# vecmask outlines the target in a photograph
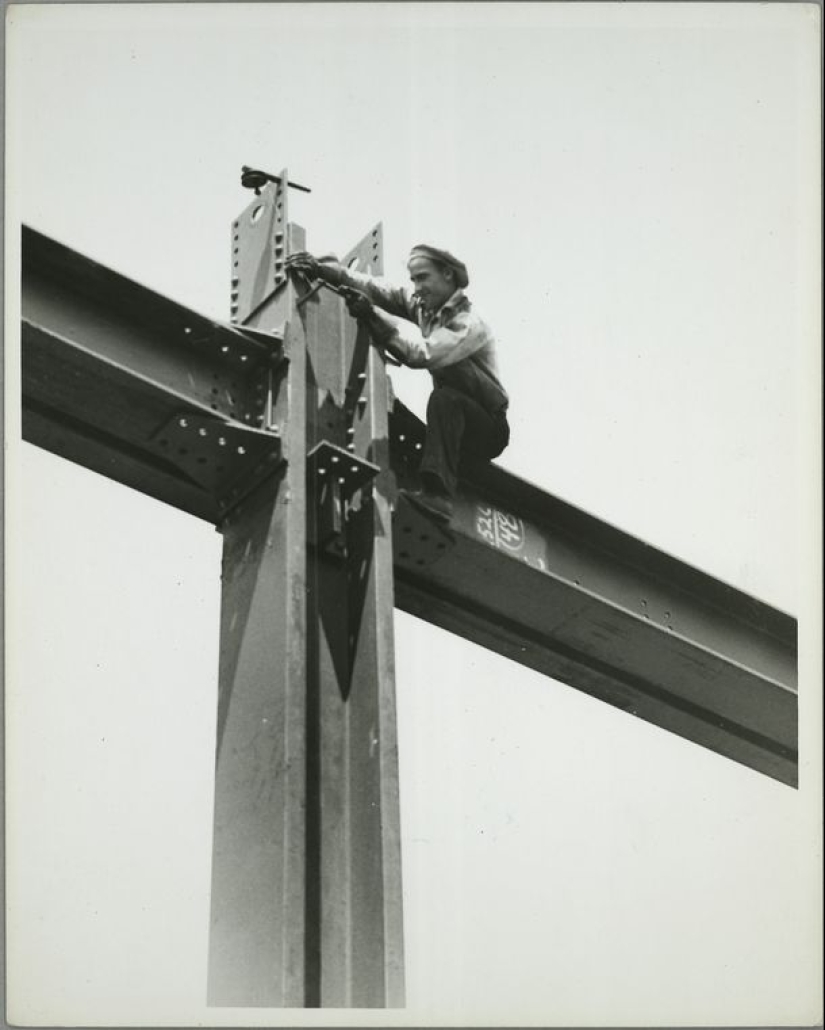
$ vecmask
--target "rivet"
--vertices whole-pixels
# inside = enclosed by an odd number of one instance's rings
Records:
[[[181,428],[186,428],[188,427],[188,423],[186,419],[185,418],[181,418],[178,423]]]
[[[226,445],[226,439],[223,437],[219,437],[218,442],[220,447],[221,446],[222,447]]]
[[[237,454],[242,455],[246,453],[246,449],[242,446],[238,446],[237,449]]]
[[[318,467],[317,472],[320,476],[326,475],[326,469],[322,467]]]
[[[206,429],[201,427],[198,431],[198,432],[201,437],[206,437],[208,434]]]
[[[340,458],[336,455],[331,455],[331,460],[332,464],[337,464]]]

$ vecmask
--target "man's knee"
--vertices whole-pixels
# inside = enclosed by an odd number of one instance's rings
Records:
[[[448,387],[441,386],[433,390],[428,401],[428,415],[430,411],[439,413],[460,411],[463,405],[466,400],[466,396],[459,391]]]

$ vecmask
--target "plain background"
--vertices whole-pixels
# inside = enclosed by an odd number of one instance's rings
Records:
[[[8,1019],[13,1022],[96,1025],[459,1024],[811,1024],[821,1019],[819,553],[819,7],[804,4],[128,5],[11,5],[7,18],[8,603],[7,754]],[[290,217],[306,228],[310,249],[343,252],[382,219],[388,276],[403,280],[408,246],[425,241],[453,249],[471,268],[470,295],[499,338],[502,373],[512,397],[513,440],[501,464],[555,494],[800,618],[801,789],[792,790],[400,613],[396,617],[408,1007],[403,1013],[312,1013],[205,1008],[220,539],[211,527],[20,442],[16,352],[18,228],[22,221],[210,317],[228,318],[229,224],[250,198],[238,185],[242,163],[289,173],[314,193],[290,195]],[[394,371],[397,394],[421,412],[428,377]]]

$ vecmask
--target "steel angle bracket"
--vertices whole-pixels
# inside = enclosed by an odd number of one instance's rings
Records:
[[[307,469],[309,491],[314,500],[315,519],[310,536],[311,543],[328,553],[338,557],[346,556],[345,524],[347,504],[356,492],[371,482],[380,472],[379,466],[327,441],[322,441],[308,454]]]
[[[393,551],[394,561],[397,565],[413,572],[432,565],[446,555],[454,544],[456,539],[446,523],[434,516],[428,517],[406,498],[403,493],[398,496],[393,517]]]
[[[264,346],[268,350],[270,363],[274,368],[288,360],[284,348],[284,331],[275,332],[265,331],[249,325],[231,326],[236,333]]]
[[[199,413],[180,412],[167,421],[154,435],[151,442],[159,454],[182,471],[194,482],[214,497],[224,514],[282,464],[281,438],[278,434]]]

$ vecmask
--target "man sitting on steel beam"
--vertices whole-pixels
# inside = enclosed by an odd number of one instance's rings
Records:
[[[368,327],[374,344],[386,349],[404,365],[430,370],[434,387],[427,406],[427,430],[420,468],[423,491],[406,495],[429,514],[450,520],[461,458],[467,456],[489,460],[499,455],[509,443],[508,396],[499,378],[494,337],[485,322],[474,312],[464,290],[470,282],[465,264],[448,252],[428,245],[416,245],[410,253],[407,266],[413,288],[393,286],[386,280],[350,270],[331,257],[317,258],[304,251],[287,258],[287,269],[309,278],[323,280],[344,294],[351,314]],[[417,325],[417,330],[399,324],[383,312]]]

